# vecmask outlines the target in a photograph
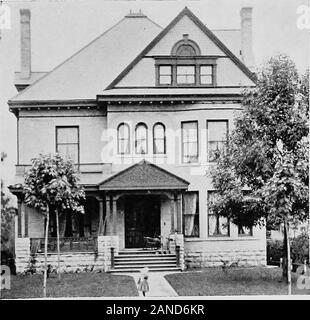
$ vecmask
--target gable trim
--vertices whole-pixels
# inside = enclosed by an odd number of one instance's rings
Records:
[[[251,72],[245,64],[239,59],[217,38],[213,32],[209,29],[186,7],[169,23],[169,24],[166,28],[157,35],[126,68],[107,86],[105,90],[108,90],[113,88],[134,68],[150,50],[154,48],[157,43],[181,20],[184,16],[188,16],[196,25],[199,28],[232,60],[238,68],[239,67],[255,84],[256,78],[255,74]]]
[[[146,164],[156,169],[157,170],[159,170],[165,174],[170,176],[176,179],[185,185],[183,186],[185,187],[177,186],[173,186],[171,187],[182,189],[187,189],[187,188],[190,183],[184,179],[160,167],[156,165],[145,160],[143,160],[139,162],[123,170],[122,170],[108,178],[99,183],[98,184],[100,190],[105,189],[104,184],[108,183],[109,182],[122,175],[131,170],[135,167],[144,164]],[[156,186],[157,189],[167,189],[167,186]],[[136,189],[140,186],[133,186],[129,187],[132,188]],[[152,188],[151,184],[148,188]],[[144,188],[146,187],[141,187]]]

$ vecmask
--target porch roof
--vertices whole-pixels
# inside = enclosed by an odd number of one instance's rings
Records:
[[[149,162],[143,159],[142,161],[121,171],[99,183],[99,190],[162,190],[181,189],[185,190],[188,188],[189,182],[156,165]]]

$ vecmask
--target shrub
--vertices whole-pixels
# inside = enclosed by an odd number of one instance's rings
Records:
[[[291,251],[292,259],[294,263],[304,263],[304,259],[305,260],[309,261],[309,235],[305,232],[300,235],[293,239],[292,238],[291,245]]]
[[[273,265],[279,265],[280,263],[280,258],[282,258],[284,254],[283,241],[281,240],[268,240],[267,243],[267,263]]]

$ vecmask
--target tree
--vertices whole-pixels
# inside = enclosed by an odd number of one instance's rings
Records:
[[[45,231],[45,265],[43,291],[44,297],[46,297],[47,261],[47,251],[49,224],[51,209],[55,212],[57,224],[57,241],[58,263],[57,273],[60,279],[60,256],[59,233],[59,214],[69,210],[74,213],[80,212],[84,214],[84,209],[82,204],[85,197],[84,189],[78,185],[78,173],[73,163],[69,160],[65,160],[58,154],[53,156],[40,154],[38,158],[32,159],[32,165],[25,175],[24,196],[26,205],[37,209],[44,214],[46,218]]]
[[[16,270],[12,270],[13,265],[9,263],[13,259],[14,253],[14,222],[15,210],[12,205],[11,200],[11,194],[5,191],[4,181],[1,179],[1,202],[0,200],[1,206],[1,261],[9,264],[13,273]],[[1,152],[1,163],[4,161],[7,155],[3,152]]]
[[[214,212],[220,215],[228,217],[235,224],[248,227],[265,224],[265,220],[274,225],[284,224],[286,246],[289,250],[289,242],[288,229],[291,222],[304,221],[308,218],[308,189],[309,185],[308,166],[308,123],[309,115],[308,111],[309,95],[309,72],[300,78],[293,62],[286,55],[280,55],[270,59],[258,75],[257,86],[252,90],[245,91],[243,95],[242,110],[235,120],[235,128],[230,135],[226,148],[218,153],[217,164],[211,172],[213,183],[219,195],[212,205]],[[290,251],[286,250],[286,262],[283,274],[289,283],[290,281],[287,270],[290,271],[288,255]]]

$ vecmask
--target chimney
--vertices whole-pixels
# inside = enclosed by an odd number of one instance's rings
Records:
[[[29,9],[20,9],[20,18],[21,30],[20,28],[21,36],[21,70],[20,76],[22,79],[26,79],[30,78],[31,74],[31,37],[30,22],[31,14]]]
[[[240,10],[241,21],[241,47],[242,59],[245,65],[252,71],[253,71],[254,67],[254,59],[252,43],[252,8],[250,7],[245,7]]]

